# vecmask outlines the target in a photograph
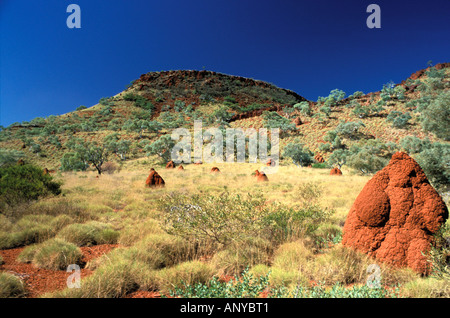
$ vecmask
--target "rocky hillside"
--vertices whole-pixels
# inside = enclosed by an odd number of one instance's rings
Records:
[[[281,147],[293,142],[302,143],[314,153],[321,153],[326,158],[338,148],[347,149],[363,140],[375,139],[384,142],[398,143],[408,135],[423,139],[428,138],[432,141],[444,141],[446,137],[430,129],[425,129],[422,116],[424,105],[431,102],[449,90],[449,62],[416,72],[400,83],[380,83],[380,91],[367,94],[360,92],[348,94],[337,89],[331,92],[329,96],[321,97],[316,101],[309,101],[295,92],[277,87],[266,82],[208,71],[187,70],[155,72],[144,74],[134,81],[122,92],[112,97],[100,99],[99,103],[90,107],[81,106],[72,112],[59,116],[50,116],[46,118],[36,118],[29,122],[15,123],[3,129],[0,134],[0,148],[16,151],[16,155],[26,160],[55,170],[61,168],[61,160],[66,153],[74,152],[74,144],[82,142],[104,144],[111,141],[122,142],[123,150],[111,149],[113,155],[110,160],[126,163],[131,160],[145,157],[148,153],[146,147],[177,127],[192,128],[194,119],[201,119],[204,127],[213,126],[253,128],[278,126],[282,131]],[[344,123],[353,125],[350,132],[345,132]]]

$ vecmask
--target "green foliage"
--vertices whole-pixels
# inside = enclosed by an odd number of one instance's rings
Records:
[[[78,107],[77,106],[76,111],[80,111],[86,109],[87,109],[87,107],[83,105],[82,105]]]
[[[450,183],[450,168],[448,164],[450,161],[450,144],[436,142],[432,143],[429,139],[423,139],[411,136],[407,136],[400,141],[401,148],[415,159],[424,171],[431,183],[438,188],[448,186]]]
[[[421,121],[423,129],[430,132],[434,133],[437,137],[449,141],[450,139],[450,91],[446,91],[438,95],[421,113]]]
[[[131,141],[127,140],[120,140],[118,134],[116,133],[112,133],[114,134],[109,135],[104,138],[104,143],[107,150],[108,151],[115,154],[120,157],[121,160],[126,160],[126,156],[129,152],[130,151]]]
[[[270,286],[270,270],[267,274],[255,276],[246,269],[241,275],[237,275],[232,279],[227,282],[220,281],[216,276],[205,284],[201,283],[192,285],[184,284],[184,286],[175,288],[170,291],[170,297],[195,298],[259,298],[264,291],[268,298],[398,298],[398,290],[388,290],[383,287],[373,288],[366,285],[358,286],[346,287],[339,283],[337,283],[330,287],[320,284],[306,287],[299,285],[292,290],[285,287],[278,287]]]
[[[74,145],[74,150],[82,163],[91,164],[96,168],[98,174],[102,174],[102,170],[101,170],[103,163],[107,161],[109,154],[108,150],[104,144],[99,144],[96,142],[88,142],[82,141]]]
[[[54,181],[52,177],[48,174],[44,175],[42,169],[29,164],[27,165],[17,165],[2,167],[0,169],[0,203],[11,205],[26,201],[36,200],[40,197],[51,195],[57,195],[61,193],[60,184]]]
[[[245,269],[241,276],[236,275],[235,277],[227,282],[220,281],[217,276],[213,277],[207,284],[201,283],[190,285],[185,284],[181,287],[177,287],[170,291],[170,296],[174,297],[193,298],[255,298],[259,297],[261,293],[267,290],[269,286],[269,274],[263,276],[255,277]]]
[[[149,100],[142,96],[137,94],[132,93],[128,92],[130,93],[126,93],[123,95],[123,99],[126,101],[134,101],[134,106],[141,108],[148,111],[152,111],[154,109],[154,105]]]
[[[362,97],[364,94],[362,91],[356,91],[351,95],[348,97],[351,99],[353,99]]]
[[[339,102],[345,98],[346,94],[344,91],[337,89],[335,89],[329,92],[331,93],[326,97],[319,97],[318,100],[319,103],[323,103],[323,105],[329,108],[336,106]]]
[[[85,171],[88,167],[87,163],[83,162],[81,157],[78,153],[74,152],[67,152],[65,153],[64,153],[60,161],[61,165],[60,169],[63,171]]]
[[[220,196],[206,195],[196,195],[170,194],[159,200],[159,208],[164,211],[164,227],[168,233],[182,236],[191,240],[209,240],[226,245],[234,241],[238,241],[249,235],[257,236],[262,229],[266,210],[261,207],[266,200],[261,196],[250,196],[232,195],[228,193],[224,193]]]
[[[227,246],[231,244],[238,244],[245,241],[249,238],[259,238],[275,242],[281,242],[289,238],[303,234],[308,234],[314,231],[320,223],[329,217],[330,212],[312,204],[307,204],[299,208],[293,208],[276,202],[268,205],[265,198],[260,194],[243,196],[230,194],[226,192],[219,196],[207,195],[195,195],[171,194],[159,200],[159,207],[164,213],[164,227],[168,233],[181,236],[192,241],[210,241]]]
[[[0,167],[6,166],[7,165],[16,164],[18,160],[24,157],[24,153],[20,151],[0,148]]]
[[[283,151],[282,156],[285,157],[291,158],[296,165],[305,166],[307,166],[313,163],[313,156],[314,154],[307,148],[297,140],[296,142],[290,143],[284,147]]]
[[[379,140],[367,140],[354,145],[350,149],[350,154],[347,158],[347,165],[365,174],[370,173],[374,173],[380,170],[388,163],[390,159],[397,149],[396,144],[386,144]]]
[[[280,115],[276,112],[271,112],[265,111],[262,113],[262,117],[264,120],[264,127],[269,128],[267,129],[275,128],[279,128],[281,133],[282,134],[283,134],[289,131],[293,131],[296,129],[295,124],[294,124],[288,119]]]
[[[391,122],[394,128],[403,128],[407,125],[409,120],[412,119],[411,115],[407,112],[403,113],[398,111],[394,111],[390,112],[386,119],[386,121]]]
[[[344,164],[345,165],[347,163],[347,159],[348,159],[351,153],[348,150],[344,149],[338,149],[334,151],[333,152],[329,157],[327,161],[329,165],[334,166],[338,166],[340,170]]]
[[[306,116],[310,116],[312,115],[312,111],[310,106],[308,102],[304,101],[303,102],[295,104],[293,107],[298,110],[299,110],[302,115]]]
[[[431,142],[428,138],[424,139],[423,140],[417,137],[411,136],[405,136],[400,142],[400,144],[401,148],[409,154],[414,155],[412,154],[417,154],[421,152],[426,149],[430,148],[432,143]]]
[[[171,157],[171,153],[172,149],[175,145],[175,141],[173,141],[170,135],[163,135],[158,139],[154,142],[145,146],[143,150],[147,152],[147,156],[153,155],[157,155],[165,162],[169,161]]]
[[[450,183],[450,168],[449,164],[450,160],[450,145],[447,143],[440,143],[436,142],[416,155],[415,158],[424,171],[428,178],[430,182],[437,187],[447,187]]]
[[[256,110],[265,109],[263,108],[268,108],[272,105],[256,103],[254,103],[244,106],[238,108],[237,110],[241,112],[248,112]]]
[[[382,89],[380,93],[380,96],[383,101],[389,101],[394,99],[398,99],[400,100],[404,99],[404,97],[405,89],[400,85],[396,86],[394,82],[392,81],[391,81],[385,84],[384,84]]]
[[[349,121],[351,122],[343,122],[339,123],[335,130],[336,134],[338,134],[338,135],[346,138],[353,139],[360,137],[360,133],[359,130],[361,127],[365,127],[365,126],[362,121],[355,122]]]

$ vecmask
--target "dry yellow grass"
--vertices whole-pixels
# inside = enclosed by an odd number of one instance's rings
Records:
[[[235,163],[231,164],[223,163],[196,165],[183,165],[186,170],[167,169],[145,160],[128,162],[119,173],[99,175],[94,172],[64,173],[60,175],[64,182],[63,188],[64,198],[43,200],[39,204],[45,207],[47,200],[49,205],[54,205],[56,199],[75,203],[90,214],[90,219],[109,224],[120,233],[118,240],[124,252],[111,254],[111,262],[107,262],[109,267],[128,262],[129,255],[140,255],[142,264],[155,258],[144,247],[149,237],[156,239],[168,237],[161,226],[162,218],[155,202],[169,193],[178,192],[189,194],[209,194],[217,196],[226,191],[232,194],[255,194],[261,191],[269,202],[277,201],[289,206],[301,206],[309,201],[333,212],[331,218],[314,232],[313,236],[297,238],[293,241],[269,248],[244,242],[239,247],[231,246],[220,249],[208,248],[191,254],[161,270],[145,270],[141,267],[133,269],[131,276],[138,285],[145,289],[174,286],[178,283],[179,270],[183,265],[182,261],[188,261],[188,266],[180,272],[208,272],[203,280],[212,275],[235,274],[248,266],[256,274],[271,273],[270,284],[274,286],[284,285],[290,287],[307,284],[312,281],[330,284],[337,282],[345,284],[359,283],[364,284],[367,277],[367,266],[374,262],[364,256],[346,249],[339,244],[317,248],[317,239],[326,238],[326,233],[339,233],[342,229],[348,212],[355,199],[371,176],[358,176],[345,169],[342,176],[331,176],[328,169],[299,168],[295,166],[280,166],[277,173],[268,175],[269,182],[258,183],[252,173],[257,169],[261,170],[262,164]],[[391,269],[380,264],[384,282],[392,286],[398,283],[404,284],[406,294],[413,297],[417,294],[415,286],[428,283],[410,271]],[[151,166],[155,168],[166,182],[165,188],[151,189],[144,186]],[[219,167],[220,173],[209,173],[213,166]],[[160,279],[166,274],[170,276],[165,284]],[[99,263],[98,270],[108,265]],[[206,263],[208,270],[203,269]]]

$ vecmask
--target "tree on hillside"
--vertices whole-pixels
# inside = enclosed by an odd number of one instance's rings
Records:
[[[162,136],[154,142],[145,146],[144,149],[147,153],[147,156],[153,155],[157,155],[165,162],[169,161],[171,157],[171,153],[172,149],[175,145],[175,142],[172,140],[171,135],[167,134]]]
[[[291,143],[288,144],[284,147],[282,156],[285,157],[291,158],[293,160],[294,164],[302,166],[307,166],[313,163],[313,156],[314,154],[307,148],[297,140],[295,142]]]
[[[344,149],[338,149],[334,151],[333,152],[329,157],[327,161],[328,164],[332,166],[338,166],[339,169],[341,169],[343,165],[345,165],[351,153],[348,150]]]
[[[398,149],[397,145],[393,143],[385,143],[380,140],[375,139],[373,140],[365,140],[358,143],[350,147],[350,154],[347,159],[347,165],[363,173],[363,174],[374,173],[382,169],[389,161],[392,156]]]
[[[448,187],[450,183],[450,144],[435,142],[433,143],[427,138],[423,140],[417,137],[407,136],[400,141],[400,145],[403,151],[404,151],[411,155],[418,163],[424,171],[430,181],[436,187]]]
[[[388,116],[387,115],[386,121],[391,122],[393,127],[398,128],[403,128],[407,125],[409,120],[412,119],[411,115],[407,112],[403,113],[399,111],[391,111]]]
[[[99,144],[96,142],[89,142],[79,139],[75,139],[70,141],[69,145],[72,150],[71,154],[64,157],[63,155],[62,163],[66,169],[73,167],[85,167],[90,164],[94,166],[98,173],[98,174],[102,174],[102,166],[107,160],[110,154],[105,144]]]
[[[111,153],[113,153],[120,157],[121,160],[126,160],[126,156],[129,152],[131,144],[131,141],[127,140],[121,140],[119,137],[118,133],[114,133],[109,135],[104,138],[104,143],[107,150]]]
[[[298,103],[293,106],[295,109],[299,110],[302,115],[306,116],[310,116],[312,115],[312,111],[310,106],[308,102],[304,101],[299,103]]]
[[[279,128],[280,130],[280,135],[282,135],[288,132],[289,131],[293,131],[296,129],[295,124],[294,124],[288,119],[280,115],[276,112],[263,111],[262,117],[264,120],[264,127],[269,129],[274,128]]]
[[[450,91],[445,91],[447,92],[443,92],[436,97],[421,114],[421,121],[423,129],[430,132],[434,133],[437,137],[449,141],[450,139]]]
[[[24,157],[24,153],[20,151],[7,149],[0,149],[0,167],[12,164],[16,164],[18,160]]]

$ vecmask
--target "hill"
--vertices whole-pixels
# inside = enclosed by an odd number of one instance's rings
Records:
[[[295,92],[277,87],[266,82],[208,71],[187,70],[155,72],[144,74],[130,84],[123,92],[108,98],[101,98],[99,103],[89,108],[82,106],[72,112],[59,116],[50,116],[46,118],[36,118],[29,122],[15,123],[3,129],[0,134],[0,148],[14,150],[27,161],[52,169],[60,169],[63,155],[74,150],[72,145],[81,141],[102,144],[107,140],[123,143],[125,150],[121,152],[113,151],[115,156],[110,159],[126,164],[147,156],[146,146],[178,127],[192,128],[194,119],[202,119],[204,128],[222,126],[246,128],[281,127],[281,152],[288,143],[301,143],[315,154],[320,153],[327,159],[336,149],[350,149],[353,145],[369,140],[376,140],[386,144],[393,143],[398,144],[409,135],[423,140],[428,139],[432,142],[448,142],[446,131],[437,134],[432,124],[424,125],[424,107],[449,92],[449,62],[418,71],[400,83],[381,83],[380,91],[370,93],[356,92],[349,96],[337,89],[325,97],[319,97],[317,101],[309,101]]]

